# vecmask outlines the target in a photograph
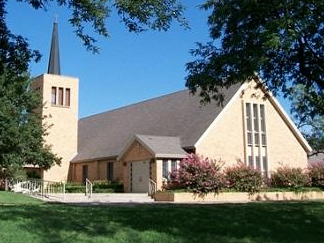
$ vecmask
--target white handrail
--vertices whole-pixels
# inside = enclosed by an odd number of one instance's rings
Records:
[[[92,196],[92,191],[93,185],[91,181],[87,178],[86,179],[86,189],[85,196],[86,196],[90,199]]]
[[[156,182],[150,179],[149,180],[149,190],[148,195],[151,196],[155,194],[157,190],[157,187]]]
[[[57,182],[49,181],[38,179],[13,178],[12,178],[7,178],[6,181],[6,190],[10,190],[14,192],[31,194],[40,196],[45,197],[55,196],[56,197],[62,194],[64,199],[65,195],[65,183],[63,182]]]

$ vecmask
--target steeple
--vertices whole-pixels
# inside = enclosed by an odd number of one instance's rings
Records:
[[[52,37],[50,53],[48,68],[48,74],[52,74],[59,75],[61,74],[60,69],[60,64],[59,49],[58,30],[58,26],[57,19],[55,19],[53,26]]]

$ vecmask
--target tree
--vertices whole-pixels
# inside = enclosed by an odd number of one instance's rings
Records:
[[[50,147],[45,144],[44,139],[46,135],[47,128],[42,125],[42,117],[33,111],[42,105],[41,100],[37,93],[30,89],[30,79],[28,73],[28,66],[31,61],[38,61],[40,58],[40,52],[29,49],[26,39],[19,35],[13,35],[6,25],[6,6],[7,0],[0,1],[0,2],[0,175],[4,172],[9,173],[14,169],[19,168],[27,164],[37,165],[41,168],[46,169],[50,168],[53,164],[60,164],[60,158],[53,154]],[[108,31],[105,25],[105,21],[113,7],[116,10],[130,31],[139,32],[143,31],[147,28],[158,30],[167,30],[174,19],[185,25],[186,21],[182,17],[184,7],[175,0],[139,0],[135,1],[129,0],[116,0],[112,3],[108,0],[16,0],[26,2],[36,9],[42,9],[46,10],[50,2],[57,2],[60,6],[69,8],[72,13],[70,20],[71,25],[75,28],[76,35],[80,37],[87,49],[97,53],[99,48],[95,46],[96,39],[85,32],[85,27],[90,24],[96,33],[103,36],[108,36]]]
[[[160,30],[167,30],[174,19],[184,26],[188,26],[183,14],[185,7],[176,0],[135,0],[117,0],[113,1],[109,0],[85,0],[81,1],[69,0],[16,0],[19,1],[24,1],[30,4],[33,8],[46,10],[50,2],[56,2],[59,6],[68,8],[71,12],[70,24],[75,28],[75,32],[78,37],[80,37],[87,49],[97,53],[99,49],[95,45],[96,39],[85,32],[85,27],[90,24],[92,28],[97,34],[107,37],[108,35],[108,29],[106,28],[105,21],[109,16],[111,11],[115,9],[129,31],[138,33],[147,29]]]
[[[308,89],[303,85],[298,85],[293,88],[292,108],[291,110],[297,123],[298,128],[301,130],[304,136],[308,141],[313,150],[310,155],[315,155],[319,153],[324,153],[324,115],[316,115],[314,116],[308,113],[312,112],[311,106],[308,101],[314,99],[312,92],[313,91]]]
[[[196,49],[191,52],[198,59],[187,64],[188,75],[186,85],[193,93],[197,92],[198,88],[203,101],[208,102],[212,98],[222,102],[223,95],[219,91],[221,87],[225,87],[254,78],[258,76],[275,95],[280,90],[287,98],[293,98],[294,93],[292,88],[298,84],[303,85],[306,93],[311,94],[306,96],[304,102],[308,103],[307,114],[312,118],[316,115],[324,115],[324,31],[324,2],[320,0],[306,0],[302,1],[288,0],[248,0],[244,1],[234,0],[208,0],[202,5],[202,9],[213,10],[208,20],[212,42],[204,44],[199,43]]]
[[[39,95],[30,89],[30,83],[31,81],[27,75],[17,75],[9,70],[5,70],[0,77],[0,172],[9,175],[17,169],[25,165],[36,165],[43,169],[47,169],[56,164],[60,164],[60,158],[53,154],[49,146],[45,145],[44,137],[46,134],[46,128],[41,125],[42,120],[41,115],[33,111],[41,106],[41,99]]]

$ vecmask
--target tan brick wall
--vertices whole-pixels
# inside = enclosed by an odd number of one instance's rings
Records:
[[[266,131],[267,135],[267,153],[269,165],[269,170],[274,170],[281,164],[286,164],[295,167],[300,167],[305,168],[307,165],[307,156],[306,152],[291,129],[280,115],[273,104],[265,97],[263,92],[259,89],[255,90],[255,83],[251,82],[224,110],[213,124],[196,145],[196,152],[213,159],[221,160],[225,162],[225,167],[235,164],[239,160],[245,161],[244,122],[244,112],[243,110],[245,102],[265,104]]]
[[[77,151],[78,112],[78,79],[69,77],[48,74],[44,74],[36,78],[33,85],[35,89],[39,88],[43,98],[43,105],[42,114],[44,118],[43,123],[44,123],[51,127],[48,129],[49,135],[44,138],[47,144],[52,146],[52,151],[60,157],[62,158],[62,162],[61,166],[54,166],[47,171],[44,171],[44,180],[57,181],[65,181],[68,179],[69,167],[71,159],[76,155]],[[52,88],[53,86],[59,88],[59,87],[68,88],[71,90],[70,101],[70,106],[60,106],[51,104]]]
[[[242,104],[239,98],[234,101],[234,102],[224,108],[222,113],[218,116],[217,120],[211,125],[200,140],[196,145],[196,153],[203,155],[212,159],[219,160],[225,162],[225,166],[229,166],[236,163],[239,159],[244,161],[244,133],[242,108]]]
[[[74,163],[71,165],[73,173],[72,180],[74,182],[82,182],[83,177],[82,173],[82,169],[83,165],[88,165],[88,178],[90,181],[103,180],[107,180],[107,163],[112,162],[114,162],[113,169],[114,170],[113,175],[113,180],[120,181],[122,181],[122,172],[123,168],[121,163],[116,161],[117,160],[98,160],[100,161],[94,160],[96,161],[89,161],[82,163]]]
[[[295,136],[286,124],[282,122],[282,118],[277,113],[273,106],[268,106],[267,108],[268,125],[267,130],[268,134],[268,158],[271,163],[270,170],[275,170],[282,165],[288,165],[292,167],[297,167],[306,168],[308,162],[307,155],[305,151]]]
[[[162,168],[162,161],[163,160],[159,159],[155,161],[156,175],[155,180],[156,182],[157,190],[161,190],[162,188],[163,183]]]

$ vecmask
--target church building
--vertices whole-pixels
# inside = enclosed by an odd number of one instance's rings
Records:
[[[62,164],[42,172],[43,180],[83,182],[87,178],[92,181],[97,180],[117,180],[123,182],[125,192],[148,192],[149,184],[154,183],[159,190],[164,181],[168,180],[169,173],[178,166],[178,162],[190,153],[194,153],[225,162],[224,167],[233,165],[240,161],[255,168],[259,169],[266,175],[277,168],[283,165],[306,168],[308,162],[307,155],[312,149],[274,96],[258,85],[258,80],[242,83],[223,90],[225,98],[222,107],[213,102],[204,106],[200,104],[198,96],[191,95],[187,89],[81,119],[78,118],[78,79],[61,75],[60,70],[57,22],[54,25],[48,73],[36,77],[32,87],[42,93],[43,101],[42,114],[44,118],[44,122],[49,128],[49,134],[46,138],[46,142],[52,146],[52,151],[62,158]]]

